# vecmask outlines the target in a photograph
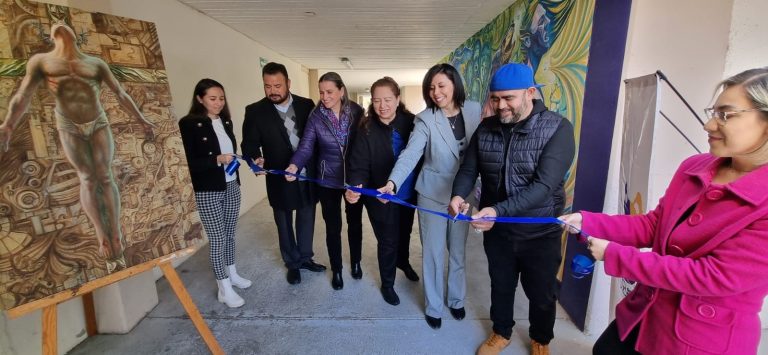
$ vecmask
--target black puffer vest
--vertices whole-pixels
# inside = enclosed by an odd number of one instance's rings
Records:
[[[540,156],[545,146],[556,131],[563,117],[546,110],[541,112],[534,114],[520,125],[514,127],[508,148],[505,181],[501,181],[504,153],[504,139],[501,125],[498,116],[486,118],[478,128],[478,166],[483,184],[481,203],[481,207],[490,206],[515,194],[529,185],[533,179]],[[556,188],[554,193],[549,196],[538,205],[525,211],[519,211],[518,216],[529,216],[533,217],[554,216],[560,215],[564,207],[565,194],[562,181]],[[500,183],[504,183],[507,196],[498,196],[501,189]]]

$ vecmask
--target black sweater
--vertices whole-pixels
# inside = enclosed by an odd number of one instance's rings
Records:
[[[355,141],[351,147],[346,164],[348,184],[355,186],[362,184],[363,187],[376,189],[385,185],[389,175],[396,162],[393,150],[392,137],[392,131],[396,129],[405,143],[413,130],[414,124],[414,114],[400,111],[388,126],[377,120],[370,120],[366,127],[360,127]],[[370,212],[374,214],[378,214],[379,205],[384,205],[375,199],[364,198],[363,201]]]

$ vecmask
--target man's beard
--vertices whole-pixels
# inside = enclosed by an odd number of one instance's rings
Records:
[[[509,118],[504,118],[499,110],[498,114],[501,122],[505,124],[516,123],[525,118],[522,117],[522,113],[528,111],[529,106],[531,103],[526,94],[523,98],[523,102],[520,107],[516,110],[511,108],[509,110],[513,113]]]
[[[268,99],[274,104],[280,104],[284,103],[287,99],[288,98],[288,94],[284,94],[286,95],[272,95],[268,96]],[[277,97],[277,99],[274,98]]]

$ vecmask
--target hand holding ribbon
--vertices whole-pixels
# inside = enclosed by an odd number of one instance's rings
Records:
[[[449,220],[468,222],[478,230],[487,231],[491,229],[495,223],[542,224],[559,224],[570,233],[577,234],[579,242],[587,242],[587,238],[591,239],[590,252],[601,261],[608,242],[604,240],[591,237],[582,230],[582,218],[580,213],[576,213],[559,217],[500,217],[496,215],[496,210],[491,207],[486,207],[470,217],[466,215],[471,206],[461,198],[452,200],[447,212],[435,211],[414,205],[397,197],[394,193],[394,183],[390,181],[384,186],[376,190],[362,187],[362,185],[354,186],[349,185],[341,186],[331,186],[320,180],[297,174],[298,168],[292,164],[285,170],[271,170],[265,169],[249,159],[238,157],[246,161],[254,173],[265,173],[283,175],[289,181],[297,180],[314,182],[322,186],[333,188],[346,189],[345,196],[351,204],[357,202],[362,195],[374,197],[383,203],[393,202],[408,207],[416,209],[422,212],[440,216]],[[594,261],[587,256],[579,254],[574,257],[571,266],[573,278],[582,278],[591,273],[594,267]]]
[[[345,198],[350,204],[354,204],[358,202],[360,198],[361,194],[360,192],[356,192],[350,189],[347,189],[345,193]],[[362,184],[356,186],[359,188],[362,188]]]
[[[297,178],[296,174],[298,170],[298,169],[297,165],[291,164],[284,171],[288,174],[284,174],[285,178],[288,182],[292,182],[296,180]]]

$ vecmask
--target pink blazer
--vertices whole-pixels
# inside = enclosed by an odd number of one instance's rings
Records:
[[[625,339],[634,327],[641,324],[636,349],[643,354],[755,354],[760,340],[760,322],[758,314],[768,290],[768,166],[762,167],[730,183],[723,185],[711,183],[715,170],[724,161],[709,154],[701,154],[689,158],[681,164],[656,209],[644,215],[628,216],[610,216],[602,214],[583,212],[583,230],[593,236],[610,240],[605,253],[605,270],[607,274],[637,281],[637,286],[616,308],[616,321],[621,338]],[[675,226],[689,208],[693,208],[687,219]],[[637,248],[651,247],[653,252],[641,252]]]

